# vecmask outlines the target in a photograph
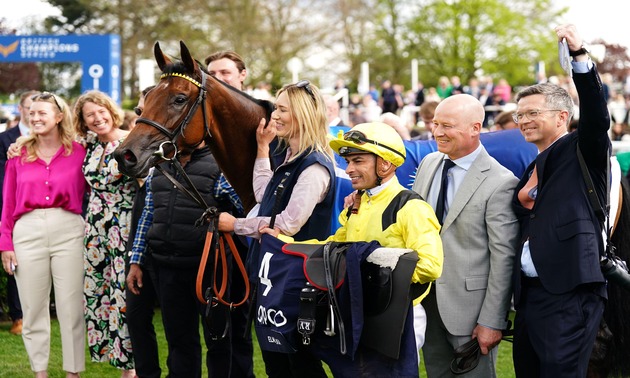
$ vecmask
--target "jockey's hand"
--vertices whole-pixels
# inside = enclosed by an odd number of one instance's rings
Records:
[[[143,286],[143,272],[138,264],[132,263],[129,267],[129,271],[127,275],[126,280],[127,287],[133,294],[138,295],[140,294],[140,290]]]
[[[18,146],[17,143],[11,143],[7,151],[7,158],[9,158],[9,159],[21,156],[21,150]]]
[[[234,230],[234,226],[236,218],[232,215],[228,213],[224,212],[223,212],[219,214],[218,230],[224,232],[233,232]]]
[[[272,228],[274,229],[267,227],[269,226],[264,226],[259,229],[260,234],[268,234],[273,236],[277,238],[280,233],[280,229],[276,227]]]
[[[480,348],[482,354],[487,355],[491,349],[498,345],[502,338],[502,330],[495,330],[478,324],[474,329],[472,334],[472,338],[477,338]]]

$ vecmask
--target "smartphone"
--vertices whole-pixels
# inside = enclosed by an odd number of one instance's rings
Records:
[[[13,262],[11,262],[10,267],[11,271],[14,272],[16,271],[16,267]]]

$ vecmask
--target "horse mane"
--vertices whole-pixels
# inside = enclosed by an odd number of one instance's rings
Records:
[[[274,109],[274,104],[269,101],[255,98],[249,94],[230,85],[210,75],[205,67],[200,61],[196,60],[197,64],[201,71],[217,82],[222,85],[227,89],[259,105],[265,110],[268,121]],[[164,67],[162,71],[166,75],[175,73],[187,75],[200,82],[202,81],[201,75],[196,72],[190,72],[186,67],[182,61],[173,59],[173,63],[167,64]]]

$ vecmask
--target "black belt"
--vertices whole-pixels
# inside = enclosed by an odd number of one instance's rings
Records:
[[[539,278],[540,277],[529,277],[523,274],[521,274],[521,280],[522,286],[531,287],[543,287],[543,286]]]

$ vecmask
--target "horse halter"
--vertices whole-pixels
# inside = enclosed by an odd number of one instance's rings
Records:
[[[211,137],[210,129],[207,123],[207,113],[205,101],[207,94],[207,90],[205,86],[207,76],[204,71],[200,71],[202,79],[201,83],[195,80],[191,77],[180,73],[165,73],[161,75],[160,80],[169,77],[178,77],[187,80],[199,88],[199,93],[197,98],[180,124],[172,131],[161,124],[147,118],[141,117],[136,120],[136,123],[144,123],[155,128],[168,137],[171,140],[160,144],[158,150],[153,154],[165,160],[174,160],[177,156],[178,152],[175,140],[180,134],[183,138],[186,127],[196,112],[200,104],[202,108],[203,118],[205,132]],[[169,158],[165,156],[163,147],[167,144],[171,144],[175,151],[173,157]]]

